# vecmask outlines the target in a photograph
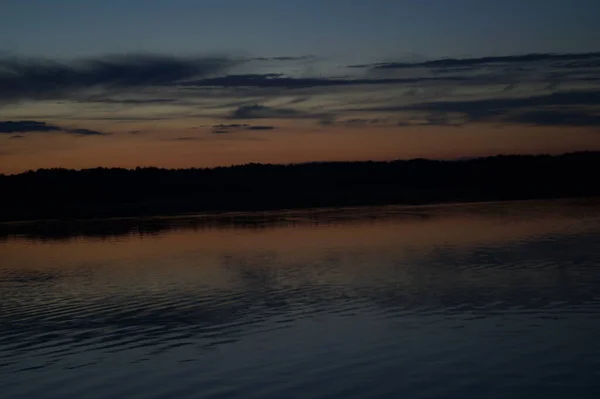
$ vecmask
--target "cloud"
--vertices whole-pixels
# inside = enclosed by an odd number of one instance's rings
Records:
[[[539,53],[520,55],[490,57],[468,58],[449,58],[432,60],[428,61],[411,63],[407,62],[393,62],[357,65],[350,65],[349,68],[395,69],[428,68],[460,68],[481,66],[493,64],[539,63],[540,62],[572,62],[562,65],[566,67],[596,67],[600,65],[600,52],[593,52],[591,53],[557,54],[547,53]]]
[[[100,88],[113,90],[140,87],[166,85],[218,73],[235,64],[233,60],[221,58],[182,57],[159,55],[136,55],[107,56],[75,60],[71,62],[63,62],[34,58],[0,57],[0,101],[15,101],[21,99],[41,99],[66,98],[81,91]]]
[[[337,126],[357,128],[364,128],[377,126],[381,127],[386,126],[398,126],[402,127],[415,126],[459,126],[461,123],[455,119],[450,118],[449,116],[443,113],[430,113],[425,115],[405,119],[383,118],[372,118],[368,119],[360,118],[353,118],[339,121],[329,120],[321,121],[320,124],[324,126]]]
[[[381,124],[386,122],[386,120],[385,119],[377,118],[366,119],[358,118],[351,118],[353,119],[349,119],[339,122],[337,122],[347,125],[368,125]]]
[[[291,108],[282,107],[278,108],[256,104],[254,105],[248,105],[239,107],[229,114],[229,119],[315,119],[328,120],[333,117],[328,113],[314,113],[309,111],[299,110]]]
[[[129,99],[107,98],[87,98],[86,102],[96,103],[113,104],[137,105],[154,104],[167,104],[176,102],[179,100],[172,98],[160,98],[138,99]]]
[[[312,60],[316,59],[316,57],[311,55],[307,55],[303,56],[290,56],[268,57],[259,57],[251,58],[251,60],[258,61],[295,61]]]
[[[231,113],[230,118],[235,119],[260,119],[264,118],[273,119],[278,119],[282,118],[284,119],[301,117],[303,113],[297,110],[289,108],[274,108],[261,105],[250,105],[246,106],[242,106],[238,108]]]
[[[46,132],[59,131],[62,129],[57,126],[49,125],[44,122],[32,121],[0,121],[0,133],[7,134],[17,133],[38,132]]]
[[[378,85],[395,84],[407,84],[422,83],[436,81],[462,81],[468,79],[464,77],[449,76],[447,77],[428,77],[406,78],[370,79],[318,78],[299,78],[285,77],[280,74],[248,74],[244,75],[228,75],[219,77],[183,82],[182,86],[209,87],[247,87],[270,88],[295,89],[323,87],[350,86]]]
[[[437,113],[433,112],[426,115],[425,116],[423,121],[418,122],[418,126],[459,126],[463,124],[463,121],[459,118],[453,117],[447,114],[443,113]]]
[[[437,68],[433,68],[433,72],[437,74],[458,73],[471,72],[475,71],[479,69],[479,66],[466,66],[464,67],[453,67]]]
[[[402,127],[427,126],[446,127],[456,127],[461,126],[465,123],[464,119],[459,116],[433,112],[427,114],[418,116],[414,116],[410,118],[401,120],[397,122],[397,126]]]
[[[197,137],[192,137],[186,136],[184,137],[177,137],[170,140],[173,141],[194,141],[201,140],[201,139]]]
[[[105,133],[100,132],[88,129],[84,129],[81,128],[77,129],[69,129],[65,130],[66,132],[79,135],[105,135]]]
[[[510,110],[527,108],[532,107],[557,106],[583,106],[600,105],[600,91],[570,91],[566,92],[559,92],[546,95],[541,95],[517,98],[499,98],[463,101],[446,101],[422,103],[399,107],[385,108],[377,108],[381,110],[410,110],[444,112],[454,112],[466,114],[473,120],[485,119],[493,116],[503,114]]]
[[[0,57],[0,103],[13,103],[20,100],[48,100],[65,99],[91,103],[141,105],[181,104],[183,99],[197,94],[183,91],[188,88],[241,88],[294,89],[375,85],[411,84],[438,81],[460,81],[465,78],[455,76],[396,78],[377,79],[371,78],[289,77],[279,73],[223,75],[231,67],[238,65],[243,61],[225,58],[179,57],[163,55],[137,55],[110,56],[62,61],[34,58]],[[159,97],[151,98],[147,88],[154,88]],[[207,94],[213,97],[220,94],[211,92]]]
[[[571,91],[517,98],[498,98],[461,101],[444,101],[430,102],[399,106],[365,108],[363,111],[393,112],[398,111],[418,111],[426,113],[428,120],[440,124],[457,119],[467,122],[485,122],[508,123],[551,126],[597,126],[599,121],[599,113],[595,106],[600,106],[600,91]]]
[[[432,78],[437,78],[440,85],[444,84],[443,78],[448,79],[446,83],[453,83],[453,89],[474,87],[504,91],[505,92],[530,90],[534,89],[534,85],[545,90],[556,90],[560,88],[571,89],[580,88],[583,82],[589,86],[595,84],[600,66],[600,52],[593,53],[557,54],[534,54],[471,58],[452,58],[413,62],[387,62],[349,66],[353,68],[366,69],[368,76],[380,78],[405,78],[409,76],[415,79],[412,89],[419,85],[425,88],[437,86]],[[494,86],[503,86],[502,90]],[[415,74],[421,75],[415,78]]]
[[[390,125],[391,120],[387,118],[353,118],[342,120],[336,120],[332,114],[329,118],[324,118],[318,122],[322,126],[330,126],[353,127],[357,127],[355,128],[364,127],[383,126]]]
[[[423,61],[378,63],[359,66],[367,70],[344,71],[348,76],[337,77],[297,72],[284,62],[310,59],[306,56],[292,57],[222,58],[149,55],[102,56],[65,62],[0,56],[0,105],[21,100],[67,100],[50,107],[31,107],[45,113],[22,112],[29,104],[18,104],[18,113],[4,117],[11,120],[22,114],[33,120],[46,120],[47,109],[58,110],[64,120],[96,120],[122,122],[161,120],[184,120],[193,124],[219,120],[225,124],[211,126],[214,133],[262,129],[244,123],[267,119],[313,119],[325,126],[367,127],[377,125],[394,126],[398,124],[447,126],[471,122],[528,123],[526,112],[545,111],[550,107],[578,107],[598,104],[597,95],[590,89],[598,86],[597,70],[591,69],[600,65],[600,53],[580,54],[539,54]],[[44,131],[58,131],[82,135],[103,134],[93,130],[44,124],[29,127]],[[593,122],[594,112],[582,109],[562,109],[571,112],[589,113],[588,123]],[[360,111],[373,111],[372,114],[351,114],[352,107],[364,107]],[[537,114],[545,117],[549,124],[553,120],[545,115]],[[546,94],[559,88],[565,91]],[[133,124],[126,129],[141,129]]]
[[[108,134],[93,130],[77,128],[68,128],[37,121],[0,121],[0,134],[9,134],[20,133],[20,134],[36,132],[62,132],[77,135],[87,136],[94,135],[104,135]]]
[[[559,126],[582,127],[587,126],[600,127],[600,113],[596,112],[594,113],[582,111],[538,110],[533,111],[528,111],[509,116],[506,120],[514,123],[527,124],[541,126]]]
[[[243,128],[251,126],[248,124],[220,124],[218,125],[214,125],[213,128],[219,129],[238,128]]]
[[[256,131],[267,130],[272,130],[276,127],[272,126],[268,126],[262,125],[253,126],[249,124],[219,124],[213,126],[212,133],[218,134],[231,133],[242,130],[252,130]]]

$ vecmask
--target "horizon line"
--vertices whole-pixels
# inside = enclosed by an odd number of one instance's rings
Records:
[[[397,162],[425,161],[432,162],[457,162],[488,159],[502,157],[558,157],[572,155],[595,154],[600,156],[600,150],[582,150],[556,153],[538,153],[534,154],[520,153],[498,153],[494,155],[465,157],[447,158],[428,158],[424,157],[402,158],[387,160],[375,160],[321,161],[295,162],[289,163],[275,163],[251,162],[210,167],[197,167],[173,168],[154,166],[137,166],[134,168],[120,167],[100,166],[85,168],[77,168],[55,167],[30,169],[15,173],[0,173],[0,177],[18,176],[21,175],[46,171],[67,171],[78,172],[103,169],[108,170],[118,170],[135,171],[139,169],[154,169],[164,171],[206,170],[208,171],[212,170],[251,166],[297,166],[321,164],[344,164],[351,163],[355,164],[366,163],[376,163],[385,164]]]

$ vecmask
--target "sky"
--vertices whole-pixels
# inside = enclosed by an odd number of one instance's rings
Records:
[[[0,173],[16,173],[31,169],[54,167],[72,168],[157,166],[164,167],[206,167],[254,162],[283,163],[341,160],[388,160],[420,157],[446,159],[512,153],[554,153],[600,149],[600,3],[596,0],[452,0],[214,0],[107,0],[99,2],[72,0],[0,0]]]

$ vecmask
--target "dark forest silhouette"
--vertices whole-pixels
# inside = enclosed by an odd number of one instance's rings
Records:
[[[600,152],[581,152],[554,156],[547,155],[527,156],[523,155],[501,156],[454,161],[439,161],[420,159],[385,162],[323,162],[285,165],[253,164],[207,169],[185,169],[137,168],[132,170],[117,168],[100,168],[80,170],[56,169],[42,169],[14,175],[0,175],[0,220],[7,221],[40,219],[56,219],[154,215],[214,211],[246,211],[301,208],[396,204],[408,204],[596,196],[600,195],[596,174],[600,171]]]

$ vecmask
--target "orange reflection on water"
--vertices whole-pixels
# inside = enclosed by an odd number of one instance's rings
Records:
[[[173,267],[181,257],[195,257],[202,267],[213,267],[215,258],[227,253],[273,253],[300,258],[324,251],[351,252],[361,251],[392,250],[399,253],[409,250],[427,251],[440,246],[467,247],[522,240],[528,237],[583,231],[594,226],[590,219],[599,215],[595,201],[562,201],[531,201],[500,203],[404,207],[398,206],[337,210],[305,211],[270,213],[277,216],[274,221],[260,222],[262,214],[250,214],[250,219],[256,218],[257,222],[248,227],[232,224],[221,224],[208,221],[187,225],[174,218],[172,224],[155,234],[131,234],[93,238],[80,236],[59,240],[36,240],[25,237],[11,238],[0,244],[3,267],[14,267],[15,263],[39,267],[52,267],[88,262],[111,264],[118,259],[123,267]]]

